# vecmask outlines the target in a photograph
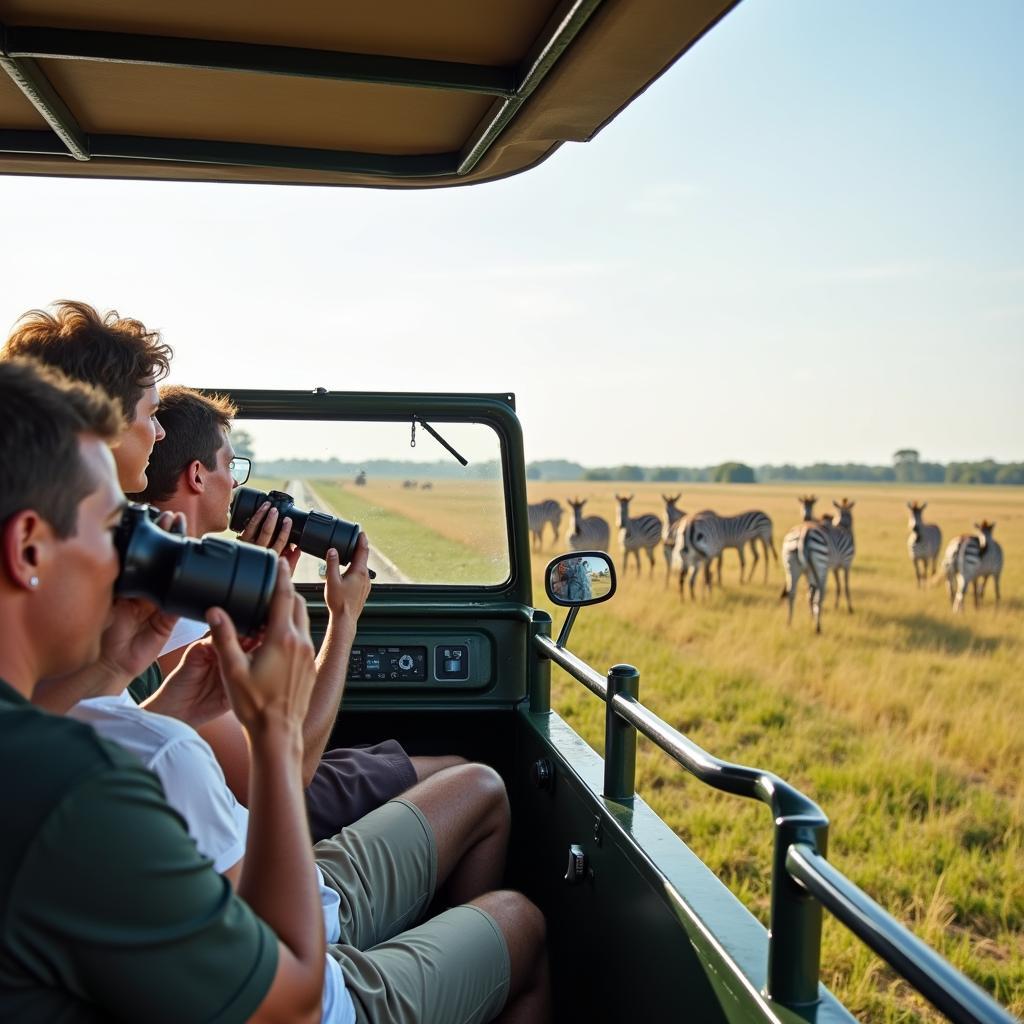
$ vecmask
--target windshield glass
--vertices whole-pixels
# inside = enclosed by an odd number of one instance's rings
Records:
[[[252,470],[245,486],[262,492],[283,491],[291,495],[297,510],[315,509],[359,524],[368,536],[371,548],[370,564],[380,584],[497,586],[509,579],[509,545],[499,437],[491,427],[474,423],[434,423],[430,424],[469,464],[464,467],[417,423],[414,448],[410,422],[241,420],[232,432],[232,442],[237,455],[252,458]],[[303,553],[295,577],[299,583],[321,583],[323,561]]]

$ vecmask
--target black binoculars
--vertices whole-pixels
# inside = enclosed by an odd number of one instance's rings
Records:
[[[351,563],[360,531],[360,525],[315,510],[305,511],[296,508],[291,495],[281,491],[263,492],[255,488],[241,487],[236,490],[231,503],[230,529],[239,533],[266,500],[278,511],[278,532],[285,517],[291,518],[290,543],[296,544],[301,551],[325,560],[328,549],[336,548],[341,564]]]
[[[117,596],[146,598],[168,613],[202,621],[209,607],[220,607],[229,615],[241,635],[253,634],[265,623],[275,583],[279,560],[275,553],[251,544],[209,536],[197,540],[163,530],[154,523],[160,512],[147,504],[128,504],[115,534],[115,544],[122,566],[114,588]]]

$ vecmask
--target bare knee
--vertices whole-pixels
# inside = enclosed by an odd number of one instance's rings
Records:
[[[517,992],[534,983],[537,975],[546,961],[546,923],[543,915],[537,906],[520,893],[509,890],[499,890],[487,893],[473,900],[472,904],[486,911],[497,923],[505,939],[511,962],[512,992]]]
[[[481,763],[473,762],[457,767],[460,783],[479,805],[482,813],[505,825],[510,823],[511,812],[505,783],[496,770]]]
[[[499,774],[488,766],[476,762],[457,765],[434,774],[408,791],[405,798],[416,804],[426,815],[437,835],[441,833],[459,835],[475,841],[492,832],[506,833],[510,826],[510,807],[504,783]]]

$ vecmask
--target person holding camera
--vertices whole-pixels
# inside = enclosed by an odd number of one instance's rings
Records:
[[[548,1000],[543,951],[543,919],[527,900],[515,893],[483,893],[485,880],[503,863],[505,835],[497,845],[492,841],[499,825],[467,814],[456,770],[450,770],[411,792],[407,801],[390,803],[360,832],[330,840],[318,854],[343,906],[339,914],[341,942],[328,948],[335,965],[339,963],[360,1020],[417,1020],[425,1009],[439,1020],[486,1019],[508,999],[507,1013],[513,1016],[529,1006],[530,1019],[543,1019]],[[231,698],[230,663],[222,655],[225,646],[238,670],[244,658],[227,616],[215,614],[214,640],[222,689]],[[97,677],[95,664],[71,673],[46,673],[49,696],[58,704],[69,702],[65,688],[81,698],[83,674],[110,681],[107,663]],[[248,878],[251,862],[261,863],[275,843],[273,829],[256,829],[257,811],[251,789],[246,860],[240,878]],[[443,885],[446,899],[454,903],[474,897],[468,921],[465,906],[426,923],[406,936],[394,936],[396,929],[415,923]],[[140,627],[129,652],[135,658],[162,633],[164,641],[170,629],[151,608],[133,619]],[[477,1002],[477,1016],[462,1016],[458,1006],[467,993]],[[372,848],[387,852],[376,870],[360,860]],[[203,700],[216,702],[216,688],[203,685],[191,687]],[[387,940],[388,957],[379,958],[369,948]],[[259,770],[254,749],[251,787],[257,787]],[[234,712],[248,732],[247,721],[232,698]],[[423,987],[424,972],[441,985]],[[337,966],[327,968],[338,992]],[[261,650],[254,656],[264,664],[274,664]],[[380,864],[391,865],[392,874],[380,877]],[[425,991],[433,1002],[428,1010],[422,1003]],[[117,667],[123,674],[131,659],[123,659]],[[386,909],[386,925],[373,914]],[[119,605],[145,608],[142,602],[123,602]],[[192,678],[210,679],[212,672],[200,672]],[[306,1019],[290,1011],[281,1019]],[[402,868],[394,875],[397,850]],[[435,962],[440,949],[446,950],[442,963]],[[482,1000],[480,985],[491,986]],[[403,992],[402,979],[413,989]],[[113,662],[105,653],[98,661]],[[175,695],[181,700],[187,685]],[[364,839],[374,833],[375,844]],[[359,889],[372,879],[370,889]],[[345,1000],[330,1005],[346,1007]]]
[[[311,833],[315,842],[330,836],[441,769],[467,763],[459,756],[409,757],[396,740],[386,740],[368,747],[325,749],[343,697],[345,675],[359,617],[369,589],[366,567],[367,544],[361,533],[350,566],[343,575],[336,549],[328,550],[324,598],[330,617],[318,657],[318,678],[305,728],[306,753],[304,774]],[[230,400],[179,386],[164,386],[160,391],[161,419],[165,435],[150,456],[146,489],[130,497],[163,509],[183,513],[193,537],[227,530],[232,496],[248,477],[248,460],[236,459],[230,433],[236,410]],[[221,717],[198,728],[201,735],[210,743],[235,796],[244,804],[248,774],[248,754],[240,725],[229,711]],[[265,502],[240,537],[288,554],[289,518],[278,524],[278,511]],[[169,671],[178,662],[187,643],[206,632],[204,623],[190,633],[184,619],[166,646],[159,663]]]
[[[285,574],[280,574],[265,642],[253,661],[241,657],[220,612],[210,613],[229,698],[247,729],[253,753],[249,863],[237,895],[197,852],[178,815],[168,808],[158,781],[131,756],[79,723],[45,713],[29,703],[39,679],[67,677],[100,658],[119,564],[112,537],[125,505],[108,445],[123,427],[117,407],[100,391],[67,382],[25,360],[9,359],[0,363],[0,771],[0,815],[5,823],[0,848],[0,898],[5,924],[0,940],[0,1018],[23,1021],[63,1019],[317,1021],[326,962],[312,856],[305,838],[300,780],[300,726],[314,678],[313,651],[305,629],[305,609]]]

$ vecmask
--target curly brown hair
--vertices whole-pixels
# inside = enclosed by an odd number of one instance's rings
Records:
[[[160,340],[159,332],[149,329],[138,320],[122,317],[113,309],[101,315],[91,306],[83,302],[64,300],[52,304],[53,313],[39,309],[30,310],[19,319],[0,355],[4,358],[23,356],[33,358],[59,370],[69,378],[102,388],[119,402],[124,416],[129,423],[134,420],[136,406],[146,387],[164,378],[169,371],[172,349]]]

